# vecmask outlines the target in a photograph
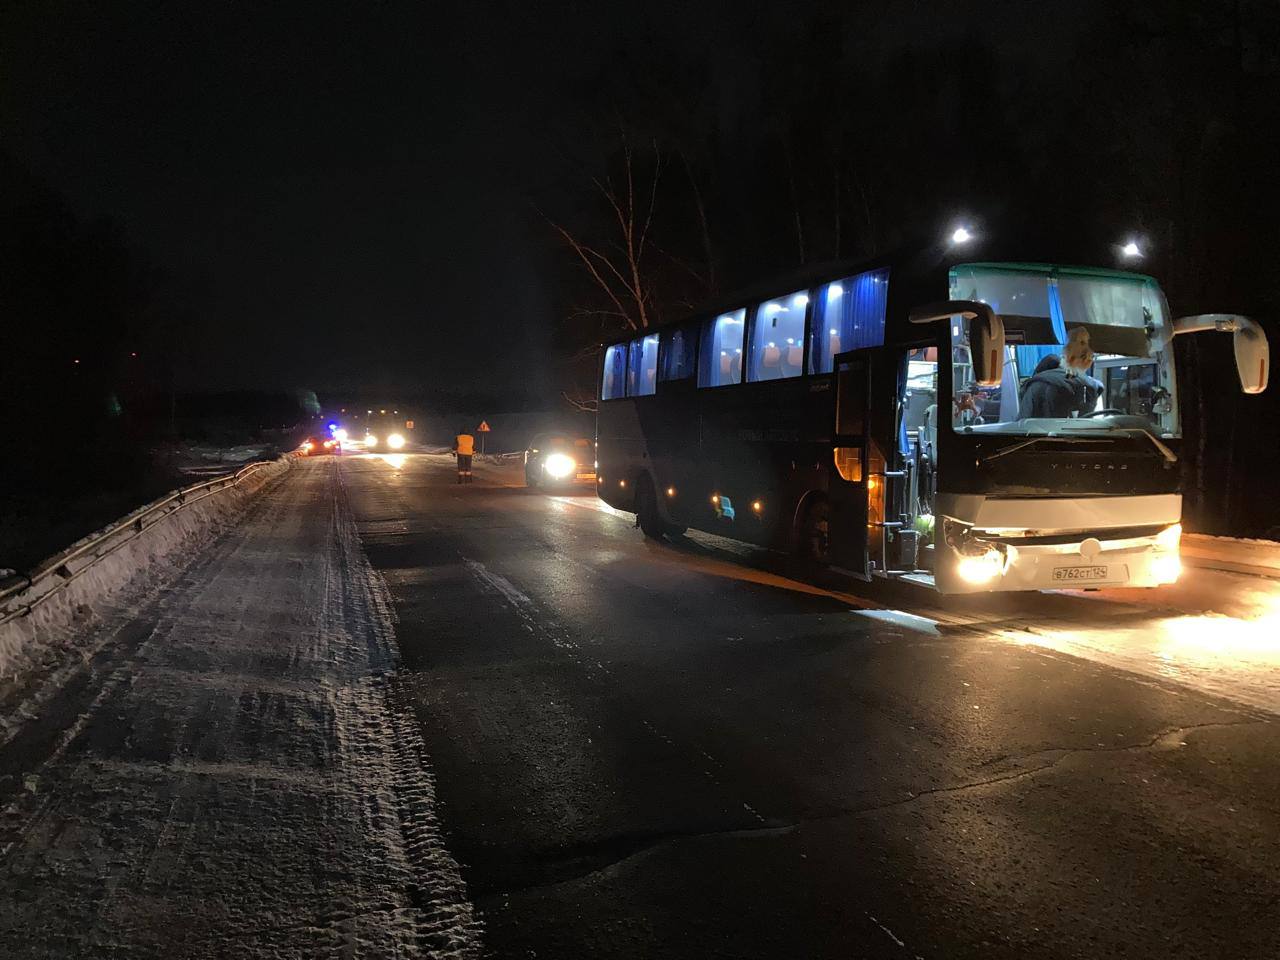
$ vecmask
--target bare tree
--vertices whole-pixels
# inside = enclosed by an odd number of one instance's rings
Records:
[[[622,138],[622,176],[619,184],[610,176],[592,178],[593,189],[606,203],[616,230],[612,238],[604,242],[592,242],[545,214],[543,216],[578,258],[596,287],[613,309],[605,311],[577,311],[579,315],[590,312],[602,319],[612,318],[625,329],[644,330],[657,323],[658,308],[645,257],[652,248],[650,234],[657,204],[658,190],[666,162],[656,140],[650,142],[653,155],[651,169],[637,177],[637,158],[625,134]],[[647,178],[648,184],[636,182]]]

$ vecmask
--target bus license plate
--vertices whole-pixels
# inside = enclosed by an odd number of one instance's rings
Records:
[[[1108,567],[1104,566],[1073,566],[1053,568],[1053,580],[1066,582],[1104,580],[1108,579]]]

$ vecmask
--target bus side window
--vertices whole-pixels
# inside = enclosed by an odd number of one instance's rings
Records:
[[[859,348],[883,345],[884,339],[889,277],[889,270],[885,268],[868,272],[827,284],[816,291],[809,324],[810,352],[810,374],[831,373],[834,357],[839,353]]]
[[[741,377],[746,309],[742,308],[708,319],[703,326],[697,385],[701,387],[714,387],[740,383]]]

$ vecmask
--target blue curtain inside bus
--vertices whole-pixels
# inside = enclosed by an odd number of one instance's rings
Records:
[[[665,331],[662,335],[662,343],[659,379],[665,382],[690,378],[694,373],[694,363],[696,352],[697,329],[692,325]]]
[[[603,367],[601,390],[601,400],[607,400],[625,397],[625,385],[627,358],[627,344],[616,344],[606,349]]]
[[[831,283],[819,289],[813,309],[810,344],[810,373],[828,373],[832,371],[834,356],[848,350],[882,345],[884,341],[889,274],[888,267]]]
[[[659,338],[658,334],[651,334],[632,341],[630,345],[627,396],[647,396],[655,394]]]

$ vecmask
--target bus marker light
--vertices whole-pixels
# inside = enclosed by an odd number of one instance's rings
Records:
[[[676,493],[676,489],[673,487],[668,487],[666,491],[668,497],[675,497]]]
[[[713,504],[719,504],[720,500],[719,496],[713,494],[710,499]]]
[[[617,482],[620,488],[624,488],[626,487],[626,483],[625,479],[621,479]]]
[[[752,508],[754,512],[758,514],[762,511],[763,505],[761,501],[757,500],[752,503]]]

